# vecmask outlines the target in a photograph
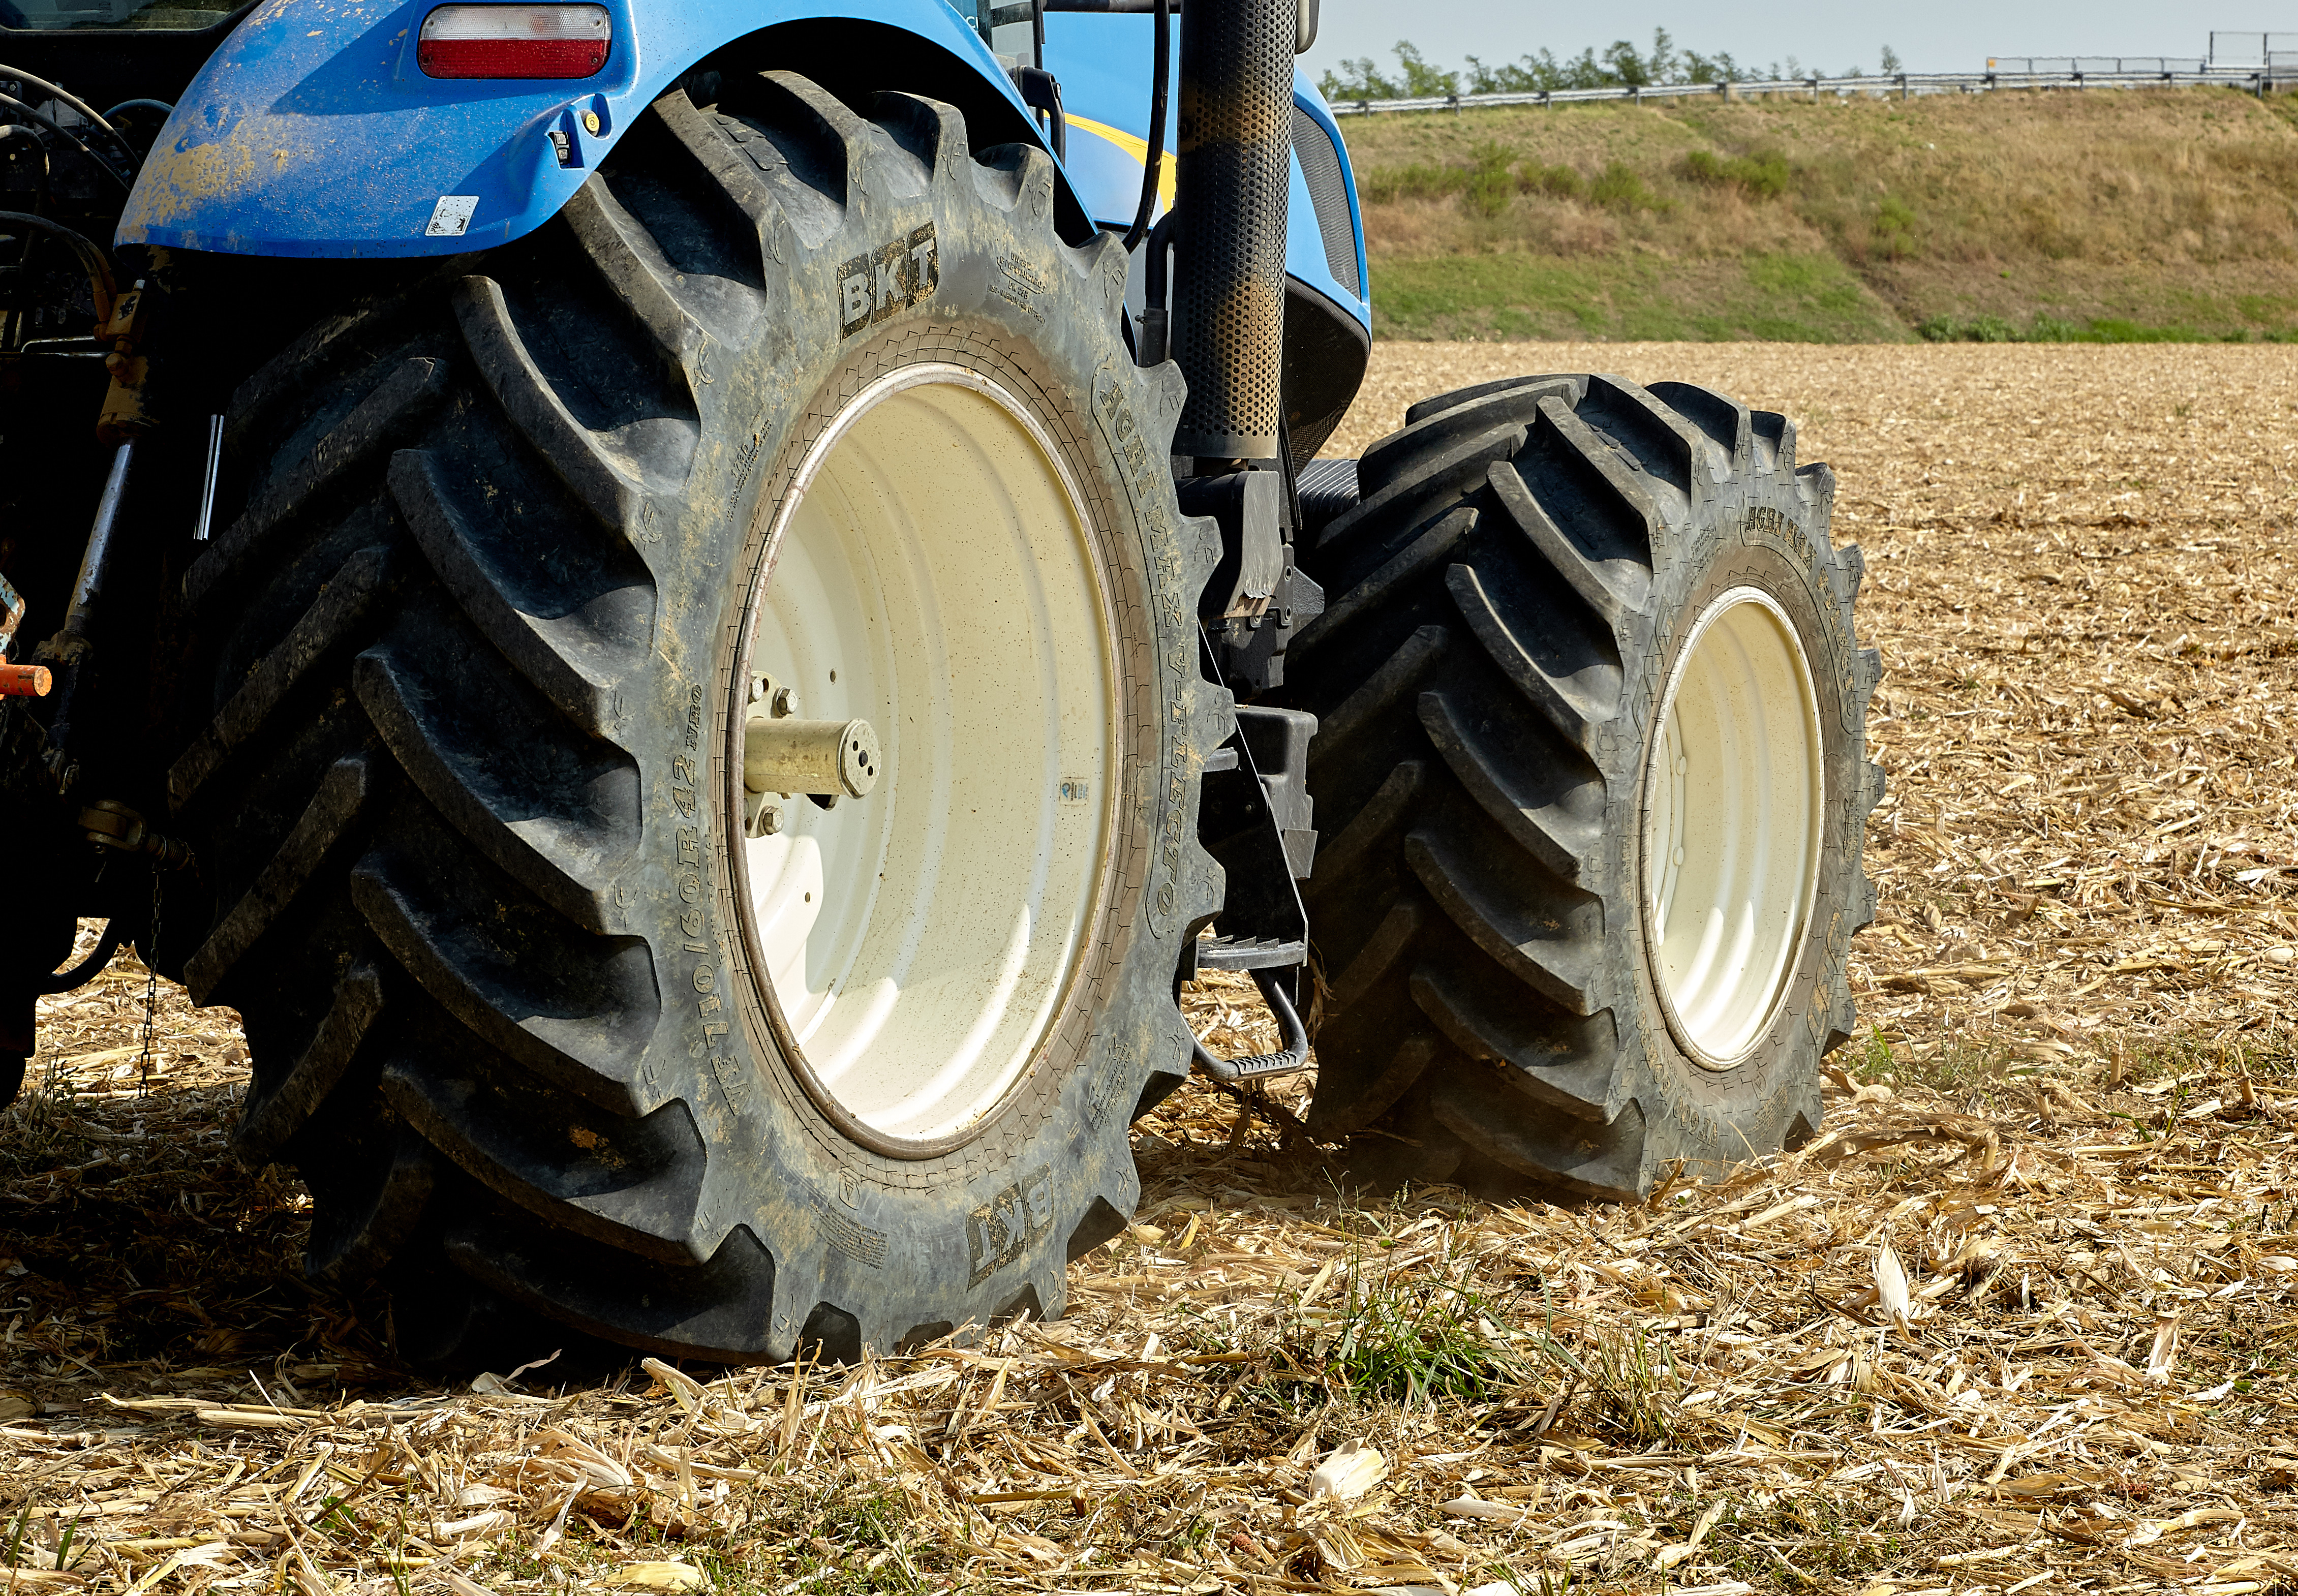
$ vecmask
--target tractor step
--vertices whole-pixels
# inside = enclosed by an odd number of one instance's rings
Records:
[[[1272,969],[1255,967],[1252,975],[1278,1027],[1282,1046],[1279,1053],[1220,1060],[1207,1050],[1201,1038],[1195,1040],[1192,1059],[1197,1071],[1218,1081],[1236,1085],[1289,1075],[1309,1066],[1310,1051],[1309,1036],[1285,988],[1286,982]]]
[[[1283,940],[1269,938],[1232,939],[1208,934],[1200,939],[1197,952],[1198,968],[1243,971],[1294,967],[1306,963],[1305,943],[1298,940]]]

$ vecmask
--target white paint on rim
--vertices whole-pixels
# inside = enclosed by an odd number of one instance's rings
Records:
[[[1810,668],[1791,619],[1772,594],[1743,585],[1715,598],[1696,620],[1661,697],[1658,735],[1645,777],[1642,877],[1647,947],[1667,1022],[1682,1047],[1705,1064],[1725,1069],[1742,1062],[1771,1025],[1790,989],[1814,900],[1823,841],[1824,781],[1817,699]]]
[[[752,673],[795,688],[798,715],[869,721],[882,742],[882,775],[872,794],[823,809],[804,796],[781,802],[781,830],[744,840],[742,910],[765,999],[779,1014],[809,1088],[885,1142],[924,1146],[962,1139],[1019,1082],[1060,1012],[1108,887],[1114,831],[1119,721],[1113,618],[1079,488],[1037,419],[1008,391],[970,369],[938,363],[906,367],[865,387],[813,444],[779,508],[733,709],[739,725]]]

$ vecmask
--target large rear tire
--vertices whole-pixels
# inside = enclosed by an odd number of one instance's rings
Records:
[[[1138,1197],[1126,1130],[1135,1103],[1186,1069],[1190,1039],[1172,997],[1181,946],[1218,905],[1218,873],[1194,842],[1198,764],[1232,724],[1227,699],[1196,673],[1194,612],[1218,539],[1177,513],[1166,459],[1182,387],[1175,368],[1137,369],[1120,337],[1126,257],[1111,239],[1059,237],[1054,166],[1033,146],[971,150],[958,112],[900,93],[850,108],[804,78],[703,77],[662,97],[563,213],[533,238],[312,331],[241,388],[230,424],[256,483],[238,519],[187,575],[185,596],[214,666],[207,720],[173,767],[170,794],[219,892],[216,922],[185,969],[195,999],[239,1006],[255,1059],[242,1142],[299,1167],[317,1200],[308,1267],[325,1280],[386,1279],[401,1351],[422,1360],[469,1360],[526,1311],[632,1346],[718,1359],[780,1360],[805,1342],[847,1357],[1020,1311],[1060,1314],[1068,1259],[1117,1230]],[[874,787],[835,803],[747,789],[747,722],[791,714],[875,727]]]
[[[1860,844],[1882,776],[1864,755],[1864,715],[1880,666],[1852,634],[1859,554],[1830,545],[1831,473],[1796,464],[1792,426],[1700,388],[1578,376],[1517,378],[1426,401],[1360,462],[1360,501],[1325,528],[1306,566],[1331,597],[1288,653],[1289,700],[1320,715],[1310,777],[1327,832],[1304,893],[1325,982],[1312,1130],[1352,1138],[1352,1163],[1374,1185],[1452,1180],[1492,1194],[1542,1186],[1615,1199],[1643,1195],[1664,1165],[1710,1169],[1796,1144],[1818,1125],[1817,1064],[1855,1026],[1844,965],[1851,933],[1873,917]]]

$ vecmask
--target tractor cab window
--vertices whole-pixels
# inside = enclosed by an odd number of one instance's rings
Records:
[[[224,21],[232,12],[227,5],[191,4],[186,0],[0,0],[0,27],[21,29],[55,30],[72,29],[203,29]]]

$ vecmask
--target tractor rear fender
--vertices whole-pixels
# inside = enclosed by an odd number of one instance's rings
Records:
[[[941,0],[601,0],[613,26],[609,60],[595,76],[579,80],[460,80],[427,78],[417,64],[417,33],[439,0],[262,0],[185,89],[132,190],[116,241],[250,255],[326,258],[442,256],[492,248],[525,236],[555,214],[648,104],[681,75],[723,50],[748,69],[788,65],[838,89],[841,65],[860,90],[899,86],[952,102],[986,142],[1044,141],[999,62],[967,20]]]
[[[426,78],[416,63],[417,33],[437,0],[264,0],[228,36],[186,87],[133,188],[116,241],[250,255],[357,259],[461,254],[509,242],[541,226],[566,202],[638,113],[679,76],[716,54],[748,69],[786,65],[856,99],[889,86],[927,93],[957,105],[981,142],[1048,141],[969,20],[940,0],[599,0],[613,21],[609,60],[593,78],[577,80],[459,80]],[[1046,20],[1046,63],[1063,85],[1070,128],[1061,192],[1074,218],[1121,226],[1132,219],[1142,176],[1151,40],[1146,16],[1056,14]],[[1335,122],[1312,83],[1295,72],[1296,140],[1316,140],[1293,164],[1287,269],[1332,319],[1357,327],[1342,343],[1361,342],[1371,318],[1354,182]],[[1166,161],[1163,189],[1170,203],[1175,163]]]

